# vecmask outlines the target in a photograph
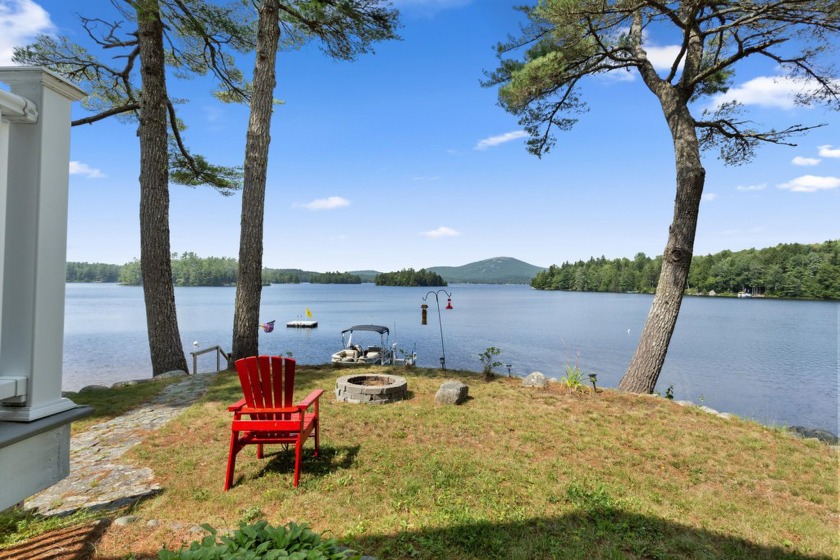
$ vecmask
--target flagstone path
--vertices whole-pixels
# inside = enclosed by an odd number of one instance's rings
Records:
[[[70,440],[70,472],[67,478],[25,501],[25,509],[37,508],[38,512],[45,515],[64,514],[83,508],[111,510],[122,507],[158,493],[161,488],[150,468],[141,468],[124,461],[122,457],[127,451],[142,441],[147,435],[163,426],[204,393],[216,374],[207,373],[187,376],[183,380],[167,386],[160,395],[147,404],[118,417],[94,426]]]

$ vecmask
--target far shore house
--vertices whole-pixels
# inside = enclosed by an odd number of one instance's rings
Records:
[[[42,68],[0,67],[0,443],[0,511],[7,509],[67,476],[69,472],[70,423],[89,414],[91,410],[62,397],[62,371],[71,104],[85,95],[82,90],[55,74]]]

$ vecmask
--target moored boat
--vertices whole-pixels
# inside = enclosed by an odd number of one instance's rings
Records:
[[[389,344],[389,337],[390,331],[386,326],[368,324],[364,325],[356,325],[342,331],[341,335],[343,348],[331,356],[332,363],[360,363],[376,365],[388,365],[403,364],[410,365],[414,363],[415,357],[413,353],[401,359],[395,357],[397,343]],[[367,345],[360,343],[365,335],[359,336],[359,333],[373,333],[372,337],[379,334],[378,344],[374,343]],[[357,340],[354,342],[354,334]]]

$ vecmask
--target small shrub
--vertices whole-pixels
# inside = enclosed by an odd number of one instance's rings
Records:
[[[361,555],[351,550],[341,550],[334,539],[324,539],[305,524],[299,526],[293,523],[280,527],[273,527],[265,521],[260,521],[252,525],[242,523],[238,529],[229,535],[218,537],[217,531],[205,523],[201,526],[210,533],[201,542],[193,541],[188,548],[182,548],[177,551],[159,550],[158,560],[276,560],[280,558],[294,560],[359,560]]]
[[[483,373],[486,379],[492,378],[493,374],[492,369],[502,365],[502,362],[495,359],[502,351],[492,345],[483,352],[479,354],[479,357],[483,367]]]
[[[583,371],[576,365],[567,365],[565,367],[566,376],[561,377],[560,382],[563,384],[569,389],[573,391],[578,391],[584,389],[583,380]]]

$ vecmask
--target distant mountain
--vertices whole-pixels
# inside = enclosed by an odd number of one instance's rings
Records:
[[[456,267],[431,267],[427,269],[440,275],[449,283],[482,283],[505,284],[529,284],[534,277],[540,272],[546,270],[544,267],[539,267],[514,258],[506,257],[496,257]]]
[[[446,266],[429,267],[424,270],[439,274],[449,283],[475,283],[498,284],[529,284],[538,273],[546,270],[546,268],[533,265],[514,258],[506,257],[496,257],[456,267]],[[350,273],[361,277],[363,282],[373,282],[379,272],[371,270],[351,271]]]
[[[363,282],[374,282],[375,278],[380,272],[373,270],[364,270],[360,271],[353,271],[350,273],[361,277]]]

